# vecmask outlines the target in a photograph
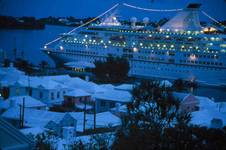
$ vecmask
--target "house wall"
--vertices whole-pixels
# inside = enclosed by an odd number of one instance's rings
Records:
[[[55,121],[50,121],[45,125],[45,129],[46,128],[53,131],[55,134],[60,135],[61,135],[62,129],[61,131],[61,126],[59,124],[54,122]]]
[[[10,86],[9,89],[9,97],[14,96],[21,96],[29,94],[28,93],[26,88],[25,87],[21,87],[16,85],[17,86]]]
[[[199,109],[199,102],[195,99],[187,99],[183,101],[182,101],[180,105],[180,109],[185,112],[192,112],[200,110]]]
[[[91,100],[91,96],[76,97],[66,96],[64,96],[64,105],[68,107],[75,107],[75,104],[80,104],[80,103],[84,104],[86,100],[86,104],[89,105],[93,105],[93,101]]]
[[[100,99],[96,99],[96,111],[97,113],[101,112],[108,111],[112,108],[116,107],[116,103],[120,103],[122,105],[127,103],[125,103],[116,101],[112,101]]]
[[[64,99],[64,94],[69,90],[64,88],[58,89],[46,89],[41,87],[39,88],[35,88],[29,87],[31,88],[23,87],[22,87],[18,85],[14,85],[9,87],[9,96],[18,96],[29,95],[34,98],[39,100],[45,103],[51,103],[53,101],[63,101]]]
[[[65,114],[65,116],[57,123],[53,121],[48,122],[45,126],[45,128],[49,129],[56,133],[58,136],[62,137],[63,135],[63,127],[73,127],[74,129],[74,133],[76,133],[77,122],[78,121],[73,118],[73,116],[72,118],[70,114]],[[74,136],[76,136],[75,134]]]

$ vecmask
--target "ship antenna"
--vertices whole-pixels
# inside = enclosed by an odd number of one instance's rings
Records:
[[[132,5],[125,3],[123,3],[124,6],[129,7],[135,9],[146,11],[157,12],[172,12],[177,11],[181,11],[184,9],[154,9],[144,8]]]

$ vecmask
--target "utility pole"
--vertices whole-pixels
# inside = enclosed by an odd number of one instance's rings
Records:
[[[21,130],[22,126],[22,105],[20,103],[19,107],[20,111],[19,116],[19,127]]]
[[[94,98],[94,108],[93,106],[94,110],[94,132],[96,129],[96,100]]]
[[[84,132],[85,132],[86,124],[86,99],[85,101],[84,104],[85,102],[84,110],[84,114],[83,127]]]
[[[21,128],[25,127],[24,126],[24,116],[25,102],[25,98],[23,96],[23,100],[22,111],[22,119]]]

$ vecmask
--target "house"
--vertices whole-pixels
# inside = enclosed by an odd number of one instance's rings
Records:
[[[15,83],[11,83],[8,85],[8,89],[9,97],[12,96],[19,96],[28,95],[43,102],[47,104],[47,105],[60,104],[63,102],[64,96],[63,96],[69,89],[69,88],[63,85],[52,80],[48,80],[42,77],[35,77],[21,76],[21,77],[14,82]]]
[[[96,108],[96,112],[101,112],[108,111],[112,108],[116,106],[117,103],[122,104],[120,105],[126,104],[131,102],[132,101],[131,97],[132,98],[131,94],[127,91],[119,90],[112,90],[108,89],[101,93],[95,93],[93,96],[94,100],[95,98]]]
[[[60,137],[64,136],[63,135],[63,132],[65,127],[69,127],[73,128],[73,136],[76,136],[76,130],[77,120],[70,115],[69,113],[65,113],[63,117],[64,118],[62,118],[58,120],[50,120],[44,127],[52,131],[57,135]]]
[[[55,112],[44,110],[39,110],[35,109],[25,108],[24,113],[24,126],[28,128],[33,128],[38,127],[43,128],[47,128],[51,129],[52,128],[59,128],[65,126],[72,125],[71,123],[75,121],[74,120],[78,121],[76,123],[76,132],[84,132],[84,130],[94,128],[94,120],[96,120],[96,128],[101,128],[116,127],[122,124],[120,118],[114,115],[110,112],[106,112],[98,113],[96,115],[96,119],[94,119],[94,115],[92,114],[86,114],[85,124],[84,121],[84,112],[75,112],[65,113]],[[20,110],[18,107],[14,107],[9,109],[2,114],[3,119],[4,118],[12,124],[17,127],[19,127],[20,115]],[[55,133],[59,133],[58,129],[57,129]],[[70,120],[72,121],[67,121]]]
[[[180,109],[183,111],[187,112],[191,112],[199,110],[199,102],[197,98],[193,95],[191,94],[187,94],[180,102]]]
[[[68,107],[75,108],[77,108],[79,110],[83,110],[85,106],[84,104],[86,104],[86,108],[88,109],[92,109],[94,104],[93,100],[92,102],[91,94],[80,89],[74,89],[74,90],[67,92],[64,96],[64,105]]]
[[[131,92],[133,90],[134,86],[133,84],[122,84],[115,87],[116,90],[121,90]]]
[[[14,67],[13,68],[13,64],[10,64],[10,67],[0,67],[0,89],[1,95],[4,99],[9,97],[9,95],[10,91],[8,87],[10,86],[8,85],[14,84],[19,78],[24,77],[25,77],[25,73],[21,71],[20,71]]]
[[[210,99],[207,97],[195,96],[189,93],[181,93],[175,92],[174,91],[173,96],[180,101],[180,107],[181,111],[190,112],[199,111],[197,110],[211,109],[216,108],[216,104]]]
[[[0,145],[0,149],[4,150],[8,149],[9,150],[29,150],[34,149],[34,143],[23,134],[17,129],[10,124],[1,117],[0,118],[0,138],[1,136]]]
[[[43,77],[49,79],[50,79],[56,82],[60,83],[65,86],[70,88],[71,89],[80,89],[91,94],[98,93],[102,93],[100,92],[106,91],[102,87],[98,85],[93,82],[87,81],[77,77],[71,77],[67,75],[62,75],[60,76],[49,76]]]
[[[8,100],[1,101],[0,106],[1,109],[7,109],[11,107],[18,107],[23,105],[23,101],[24,99],[25,108],[41,109],[46,110],[48,108],[46,104],[29,96],[14,96],[7,99]]]
[[[220,112],[226,113],[226,102],[217,102],[216,104],[217,108],[219,111]]]
[[[206,110],[202,110],[196,111],[191,113],[192,117],[191,122],[189,123],[196,125],[204,126],[212,128],[216,128],[226,126],[226,113],[219,112],[218,110],[214,109],[204,109]]]
[[[128,110],[127,105],[124,105],[116,104],[116,107],[112,108],[111,111],[113,114],[119,117],[126,116],[128,114]]]

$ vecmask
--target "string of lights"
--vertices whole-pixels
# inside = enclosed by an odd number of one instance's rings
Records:
[[[123,3],[124,6],[136,9],[141,10],[147,11],[158,12],[170,12],[181,11],[184,9],[151,9],[134,6],[126,3]]]
[[[224,28],[226,28],[226,26],[225,26],[221,23],[209,15],[204,11],[201,11],[204,15],[210,19]]]
[[[145,11],[160,12],[170,12],[181,11],[184,9],[153,9],[143,8],[135,6],[125,3],[124,3],[121,5],[128,7],[136,9]],[[88,21],[85,23],[77,27],[66,33],[67,34],[69,34],[79,29],[80,28],[85,26],[93,22],[106,14],[112,10],[119,6],[119,3],[116,4],[112,7],[98,16],[89,21]],[[226,28],[224,25],[209,15],[204,11],[201,11],[202,13],[210,19],[224,28]],[[64,35],[62,36],[57,38],[45,44],[45,47],[57,41],[58,41],[64,37]]]
[[[67,34],[69,34],[79,29],[80,28],[85,26],[91,23],[99,18],[103,16],[109,12],[117,7],[118,7],[119,4],[118,3],[112,7],[98,16],[89,21],[88,21],[85,23],[77,27],[66,33]],[[63,38],[65,36],[60,36],[62,37],[57,37],[59,38],[55,39],[54,40],[49,42],[44,45],[47,46]]]

